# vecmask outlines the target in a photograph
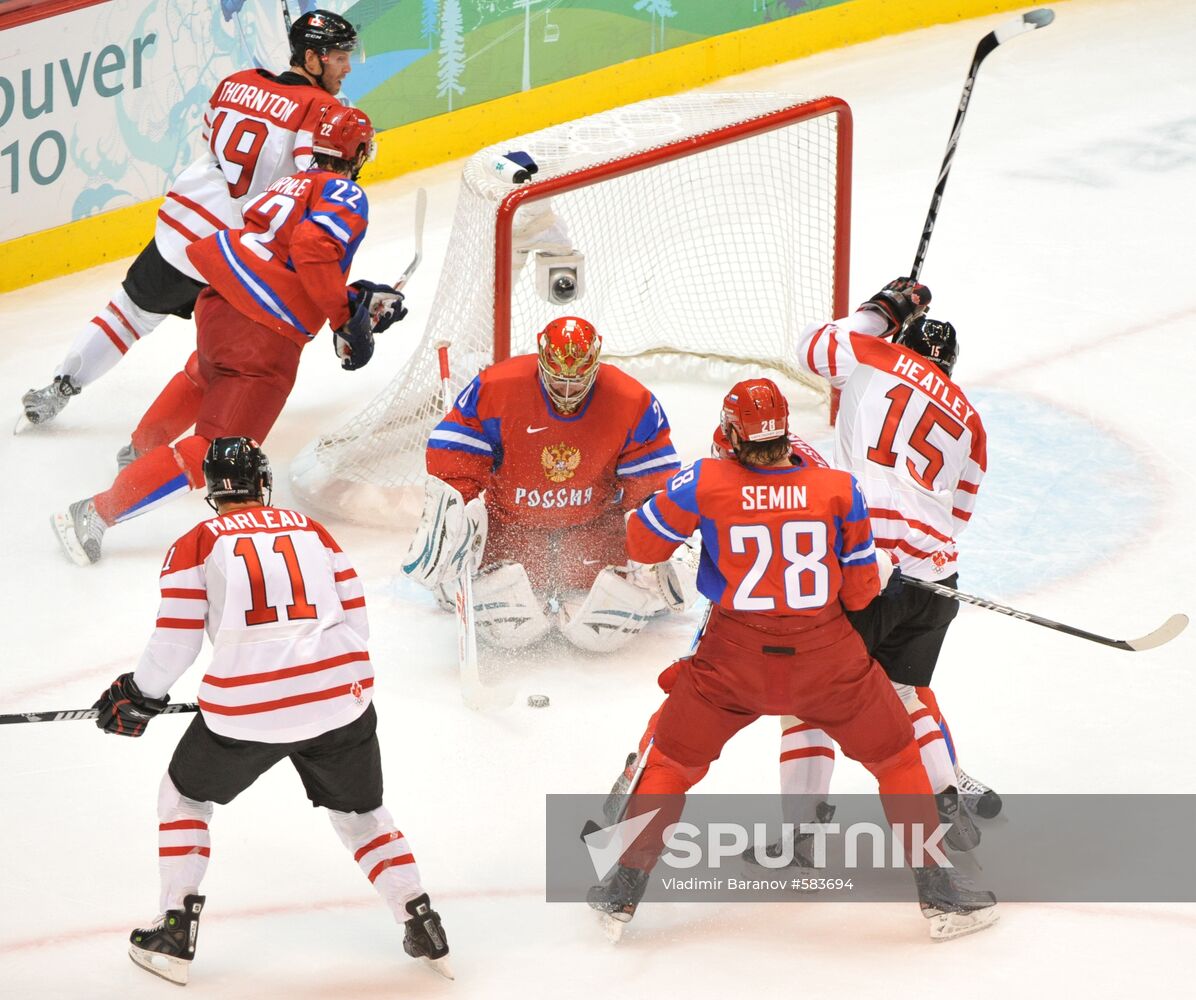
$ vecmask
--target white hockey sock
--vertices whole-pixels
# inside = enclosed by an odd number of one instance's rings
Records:
[[[181,909],[186,895],[197,893],[208,864],[210,845],[208,823],[213,813],[213,803],[197,801],[183,796],[166,773],[160,785],[158,806],[159,830],[160,913],[172,909]]]
[[[363,872],[390,907],[397,922],[404,923],[409,917],[404,905],[423,893],[418,868],[405,837],[395,826],[391,816],[384,806],[367,813],[351,813],[329,810],[330,819],[341,840],[350,851]]]
[[[938,793],[955,784],[955,771],[943,733],[930,710],[920,700],[914,686],[894,683],[894,688],[905,706],[913,725],[915,738],[919,746],[923,764],[928,776],[933,792]]]
[[[133,343],[152,332],[167,316],[146,311],[135,305],[122,287],[75,339],[55,375],[68,375],[81,387],[85,387],[98,379],[117,364]]]
[[[834,743],[825,732],[792,716],[785,716],[780,719],[782,733],[780,755],[780,779],[783,822],[796,824],[817,822],[816,809],[818,803],[825,800],[828,794],[835,761]]]

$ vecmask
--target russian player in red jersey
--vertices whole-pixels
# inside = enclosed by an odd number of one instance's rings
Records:
[[[660,678],[668,697],[650,724],[640,751],[649,755],[627,813],[636,815],[638,795],[672,796],[608,876],[588,897],[591,906],[621,922],[631,920],[662,846],[661,834],[679,817],[684,793],[702,778],[729,738],[762,715],[795,715],[826,730],[844,750],[876,776],[890,821],[937,828],[938,816],[910,720],[880,665],[870,656],[844,611],[864,608],[880,593],[886,560],[878,560],[863,496],[851,473],[822,467],[795,455],[788,439],[788,404],[775,384],[765,378],[737,383],[723,401],[722,430],[736,461],[702,460],[678,473],[627,521],[627,546],[630,557],[643,563],[660,562],[699,527],[703,541],[697,587],[711,602],[711,612],[693,654],[671,665]],[[994,918],[992,894],[969,888],[946,869],[923,865],[914,869],[924,912],[933,919],[966,920],[976,928]]]
[[[624,541],[624,518],[680,466],[665,413],[651,392],[617,367],[600,362],[601,336],[587,320],[575,316],[555,319],[538,335],[538,354],[511,358],[482,371],[457,398],[452,410],[431,434],[426,453],[428,476],[424,516],[403,566],[409,576],[428,587],[451,585],[464,566],[450,556],[469,550],[479,574],[473,589],[478,633],[495,645],[518,648],[545,636],[556,617],[563,635],[582,648],[607,652],[630,640],[652,614],[684,605],[673,567],[629,567]]]
[[[373,334],[405,315],[401,294],[388,286],[360,280],[346,286],[346,275],[368,225],[368,201],[354,179],[373,149],[373,128],[364,112],[338,107],[326,109],[317,125],[314,167],[275,182],[246,208],[243,229],[219,232],[189,247],[188,255],[210,284],[197,299],[197,382],[200,392],[184,415],[160,435],[170,442],[194,424],[194,432],[171,444],[162,443],[121,470],[111,488],[74,504],[51,520],[69,556],[81,566],[98,561],[104,530],[202,484],[202,459],[211,440],[228,435],[265,440],[293,386],[302,349],[327,322],[335,329],[334,345],[345,369],[354,370],[367,364],[373,353]]]
[[[290,758],[313,805],[326,808],[335,831],[400,923],[406,924],[404,950],[451,977],[444,960],[449,948],[437,913],[432,910],[410,847],[383,804],[383,777],[372,695],[374,675],[367,648],[369,630],[362,584],[345,555],[323,526],[300,513],[270,505],[271,467],[256,443],[240,436],[213,440],[203,460],[208,500],[217,515],[197,525],[170,547],[160,576],[161,602],[155,630],[135,670],[118,677],[95,704],[100,729],[135,738],[169,704],[168,691],[201,653],[205,628],[215,649],[199,690],[200,709],[175,750],[157,795],[161,917],[131,934],[130,956],[139,966],[181,985],[187,982],[205,897],[199,892],[210,854],[209,824],[216,804],[228,804],[276,763]]]
[[[212,93],[203,121],[203,154],[174,180],[158,213],[155,236],[131,265],[120,289],[76,337],[50,383],[22,396],[24,415],[29,424],[44,424],[58,415],[70,399],[114,367],[134,344],[150,334],[169,315],[190,318],[206,279],[187,257],[187,247],[219,230],[243,225],[242,208],[275,181],[311,165],[313,128],[326,107],[341,107],[336,99],[359,39],[353,26],[338,15],[316,9],[296,19],[289,34],[291,68],[278,76],[261,69],[242,70],[220,81]],[[172,388],[181,405],[200,391],[195,384],[195,365],[191,362]],[[143,434],[119,452],[121,465],[169,440],[153,440]]]

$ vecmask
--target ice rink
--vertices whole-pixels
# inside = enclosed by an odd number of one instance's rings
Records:
[[[442,981],[401,954],[401,932],[285,764],[214,816],[202,933],[188,991],[193,997],[859,997],[1162,996],[1190,994],[1196,906],[1006,904],[994,930],[934,945],[915,904],[645,904],[618,946],[608,945],[586,906],[544,903],[544,793],[605,792],[659,700],[654,677],[690,641],[694,615],[654,624],[629,653],[602,660],[556,649],[517,679],[520,693],[548,693],[552,707],[476,714],[463,708],[456,676],[455,623],[395,577],[404,535],[328,522],[366,584],[389,809],[410,841],[450,939],[456,983]],[[1145,634],[1174,612],[1196,613],[1190,539],[1196,435],[1191,399],[1196,320],[1196,6],[1177,0],[1076,0],[1055,4],[1056,23],[996,51],[981,71],[922,278],[934,291],[933,315],[953,321],[961,336],[956,378],[985,418],[990,470],[962,548],[961,588],[1116,638]],[[167,997],[173,987],[135,968],[126,956],[128,931],[157,913],[156,787],[186,720],[162,717],[140,741],[106,738],[86,722],[0,727],[0,997]],[[86,707],[138,657],[157,613],[157,571],[167,546],[208,512],[198,493],[109,532],[101,564],[80,570],[60,552],[48,516],[111,484],[115,455],[146,405],[193,348],[193,327],[171,319],[49,426],[15,437],[0,429],[0,464],[5,476],[0,713]],[[1196,793],[1196,629],[1156,652],[1124,653],[965,606],[950,634],[934,685],[968,771],[1003,792]],[[969,58],[981,34],[1012,16],[1005,14],[890,38],[721,81],[709,90],[771,90],[846,98],[856,116],[852,301],[909,270]],[[342,373],[324,335],[308,350],[294,395],[266,445],[277,474],[276,504],[290,504],[287,464],[318,432],[338,426],[388,382],[422,329],[445,250],[460,162],[371,187],[371,226],[353,275],[386,280],[409,259],[412,192],[429,189],[427,261],[409,286],[412,315],[383,338],[368,370]],[[4,295],[0,400],[17,419],[21,392],[45,384],[78,328],[102,306],[125,272],[127,260]],[[777,725],[765,719],[733,740],[699,791],[766,792],[776,788]],[[660,388],[686,458],[699,457],[718,410]],[[871,791],[871,777],[840,756],[833,791]],[[175,701],[193,701],[204,658],[171,693]],[[797,430],[824,441],[827,429],[812,418]],[[1126,841],[1126,863],[1151,844]]]

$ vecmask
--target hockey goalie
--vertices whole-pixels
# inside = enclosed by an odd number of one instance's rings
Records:
[[[674,562],[643,566],[629,561],[625,547],[625,518],[680,468],[664,410],[649,390],[617,367],[600,362],[601,337],[590,322],[576,316],[552,320],[537,337],[537,353],[510,358],[485,369],[458,395],[453,408],[431,433],[426,452],[428,478],[423,516],[402,568],[413,580],[436,591],[447,607],[461,573],[473,573],[473,604],[478,637],[493,646],[520,649],[556,630],[574,645],[593,652],[610,652],[630,641],[654,615],[684,610],[687,602]]]

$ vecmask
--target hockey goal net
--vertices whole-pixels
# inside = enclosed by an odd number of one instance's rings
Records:
[[[591,320],[603,337],[603,359],[635,370],[635,360],[681,362],[670,370],[695,379],[747,366],[812,386],[794,362],[794,338],[807,323],[845,314],[848,276],[851,149],[851,111],[839,98],[798,99],[792,95],[695,93],[648,100],[537,131],[481,150],[465,166],[445,262],[424,335],[407,365],[381,394],[346,425],[310,444],[291,466],[294,491],[308,505],[359,523],[401,523],[417,516],[421,507],[425,444],[445,409],[436,345],[448,341],[452,393],[458,393],[486,364],[533,350],[536,334],[555,316],[577,314]],[[569,302],[551,301],[549,281],[561,269],[578,273],[577,298]],[[513,184],[507,152],[528,152],[539,168],[529,181]]]

